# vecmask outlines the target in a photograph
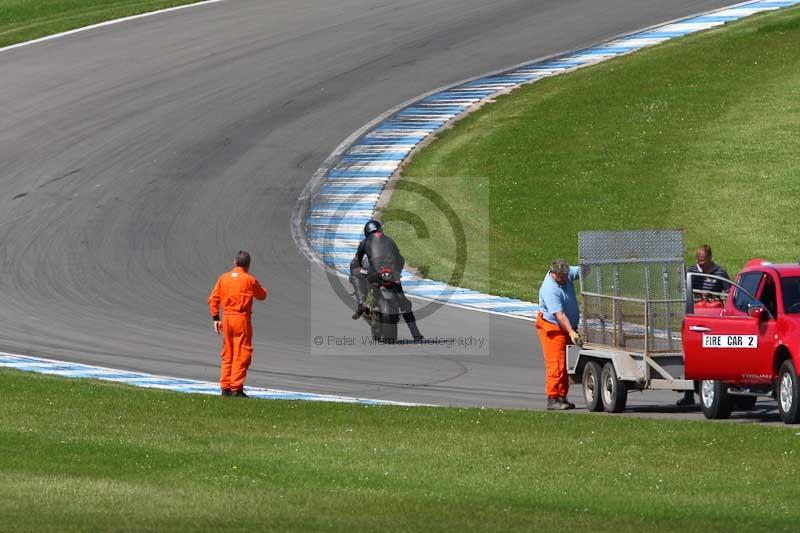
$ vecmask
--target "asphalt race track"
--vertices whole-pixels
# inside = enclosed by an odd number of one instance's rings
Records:
[[[427,337],[466,339],[482,345],[367,346],[361,339],[369,333],[365,322],[355,321],[325,275],[298,250],[291,233],[291,214],[304,187],[327,156],[350,134],[386,110],[438,87],[542,56],[581,47],[657,23],[727,5],[732,1],[644,0],[336,0],[227,1],[130,21],[0,53],[0,351],[214,381],[218,373],[218,341],[212,330],[205,299],[217,275],[229,268],[235,251],[248,248],[253,255],[252,271],[270,289],[270,299],[254,308],[255,354],[248,385],[448,405],[543,408],[543,366],[532,322],[446,307],[419,320]],[[632,393],[628,404],[638,411],[671,413],[676,393]],[[532,271],[532,284],[545,274]]]

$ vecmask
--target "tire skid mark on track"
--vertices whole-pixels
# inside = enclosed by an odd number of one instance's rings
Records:
[[[376,194],[357,204],[357,210],[371,213],[388,179],[386,172],[395,164],[399,165],[420,141],[443,126],[492,97],[539,78],[582,66],[580,61],[563,61],[576,52],[542,59],[535,64],[530,63],[424,95],[387,113],[349,138],[326,160],[326,164],[304,190],[302,198],[292,219],[292,233],[295,241],[306,254],[319,262],[319,252],[309,247],[319,243],[310,239],[310,230],[315,226],[305,224],[310,205],[319,198],[319,184],[329,177],[338,178],[327,185],[343,195],[330,194],[319,206],[323,209],[319,216],[335,216],[345,204],[339,197],[348,197],[344,190],[348,185],[360,187],[375,173]],[[127,375],[131,385],[192,393],[219,394],[216,383],[172,378],[151,374],[123,371],[0,352],[0,366],[53,374],[120,381]],[[582,51],[588,56],[599,58],[612,57],[680,35],[695,27],[690,25],[720,24],[769,9],[777,9],[797,4],[800,0],[767,2],[762,0],[746,2],[732,7],[711,12],[714,17],[703,20],[698,16],[681,19],[684,25],[671,31],[662,23],[660,34],[651,29],[621,37],[629,39],[624,46],[599,45]],[[378,404],[420,405],[420,404],[361,399],[351,396],[322,395],[280,390],[247,388],[253,397],[325,401],[338,401]],[[510,302],[491,297],[490,308],[457,303],[457,298],[450,298],[449,305],[528,319],[524,309],[528,302],[521,302],[522,306],[494,304]],[[401,386],[411,389],[445,390],[457,392],[508,395],[508,390],[480,389],[443,385],[455,378],[451,377],[435,383],[405,384]],[[0,52],[73,33],[172,10],[217,3],[223,0],[208,0],[203,2],[117,20],[83,28],[10,47],[0,48]],[[466,295],[467,289],[444,288],[428,280],[420,280],[421,287],[412,293],[418,298],[432,299],[444,292]],[[398,387],[395,383],[360,380],[365,387]],[[335,165],[341,171],[338,176],[327,176]],[[323,226],[315,230],[322,236],[328,230]],[[516,390],[511,393],[525,396],[528,392]],[[475,299],[468,293],[462,300]],[[350,243],[344,243],[347,250],[353,249]]]

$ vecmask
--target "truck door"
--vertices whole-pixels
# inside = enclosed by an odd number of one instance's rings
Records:
[[[736,352],[741,373],[737,378],[743,382],[750,383],[771,383],[774,371],[773,366],[773,360],[776,347],[776,337],[778,312],[778,300],[777,285],[779,281],[775,273],[771,272],[765,272],[756,295],[758,300],[762,303],[768,313],[764,315],[759,319],[752,319],[744,334],[757,336],[758,345],[755,350],[740,349]],[[740,305],[736,311],[747,313],[746,305],[743,312]]]
[[[732,285],[730,301],[722,314],[711,315],[686,311],[682,333],[685,363],[685,378],[690,379],[711,379],[730,382],[746,381],[751,383],[761,381],[768,382],[770,378],[771,358],[774,351],[775,314],[775,284],[771,276],[764,272],[746,272]],[[764,303],[768,310],[761,318],[748,316],[748,308],[751,303]],[[755,295],[764,296],[770,302],[760,302]]]

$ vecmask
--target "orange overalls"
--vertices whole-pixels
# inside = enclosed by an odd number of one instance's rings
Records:
[[[546,321],[543,317],[542,311],[537,314],[536,327],[543,352],[546,370],[546,393],[548,398],[565,398],[568,392],[569,382],[566,366],[566,346],[571,343],[568,333],[559,326]]]
[[[242,267],[238,267],[220,276],[208,298],[210,313],[215,320],[219,320],[220,306],[222,310],[222,325],[223,339],[221,357],[220,387],[235,392],[243,389],[244,382],[252,357],[252,328],[250,319],[253,299],[266,300],[267,292],[260,284],[256,278],[249,274]]]

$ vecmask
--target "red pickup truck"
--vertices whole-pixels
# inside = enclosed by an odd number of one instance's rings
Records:
[[[760,259],[752,259],[731,283],[725,303],[709,303],[705,300],[698,301],[688,289],[686,311],[682,327],[682,340],[685,362],[685,378],[699,381],[701,406],[706,418],[727,418],[733,409],[752,409],[758,396],[770,396],[777,400],[780,417],[787,424],[797,423],[800,419],[800,386],[797,371],[800,366],[800,264],[773,264]],[[709,276],[705,274],[689,273],[687,287],[692,287],[693,276]]]

